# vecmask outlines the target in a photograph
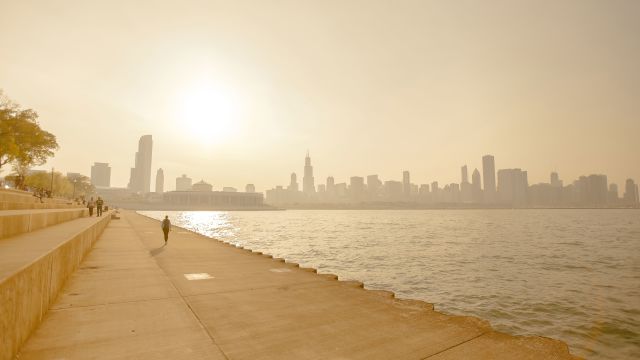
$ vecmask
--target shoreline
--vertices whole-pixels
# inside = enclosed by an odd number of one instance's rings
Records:
[[[546,339],[553,342],[560,343],[565,347],[570,358],[575,359],[581,359],[572,354],[569,346],[565,341],[542,335],[517,335],[502,331],[497,331],[488,320],[472,315],[461,315],[451,314],[435,309],[435,304],[424,300],[408,297],[397,297],[395,292],[384,288],[368,288],[364,282],[358,279],[353,280],[349,279],[345,280],[341,280],[338,275],[330,273],[319,273],[317,268],[309,267],[301,267],[297,262],[289,260],[285,258],[275,258],[271,255],[260,251],[254,250],[246,246],[241,246],[199,233],[200,232],[176,225],[172,226],[186,232],[209,239],[221,244],[245,251],[249,254],[258,255],[272,259],[298,268],[304,271],[309,272],[347,284],[356,288],[360,288],[372,294],[395,300],[402,302],[406,302],[418,307],[424,308],[447,317],[460,318],[467,318],[480,324],[484,324],[492,331],[506,336],[524,340],[535,338],[539,338]],[[136,213],[137,214],[154,221],[159,221],[159,220],[144,214]]]

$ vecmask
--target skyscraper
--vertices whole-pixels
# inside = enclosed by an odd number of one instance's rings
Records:
[[[403,194],[405,198],[409,198],[411,193],[410,175],[409,171],[403,171]]]
[[[192,187],[192,179],[183,174],[180,178],[176,178],[176,191],[190,191]]]
[[[135,166],[131,170],[128,188],[136,192],[146,193],[150,192],[151,165],[152,161],[152,148],[153,146],[152,135],[145,135],[139,138],[138,150],[135,157]]]
[[[461,167],[461,184],[464,183],[468,183],[468,172],[467,165],[465,165]]]
[[[349,190],[350,196],[352,201],[356,201],[356,202],[364,200],[365,191],[364,178],[362,177],[355,176],[350,178],[350,183]]]
[[[159,168],[157,171],[156,177],[155,190],[156,193],[163,193],[164,191],[164,176],[163,169]]]
[[[472,201],[475,203],[480,203],[483,201],[483,197],[481,179],[480,173],[477,168],[476,168],[472,174]]]
[[[625,191],[624,196],[623,198],[626,205],[633,206],[638,206],[639,200],[638,187],[632,179],[627,179],[625,183]]]
[[[368,175],[367,178],[367,191],[370,199],[373,200],[377,199],[379,197],[380,191],[382,184],[383,183],[379,180],[378,175]]]
[[[482,158],[483,166],[483,172],[484,194],[484,201],[487,203],[495,203],[496,199],[496,183],[495,162],[495,158],[491,155],[486,155]]]
[[[498,171],[498,182],[497,193],[498,197],[497,202],[516,207],[523,207],[527,205],[528,177],[527,172],[520,169],[502,169]]]
[[[472,190],[472,185],[468,181],[468,170],[467,165],[461,166],[461,172],[460,195],[460,200],[463,202],[471,202],[473,197]]]
[[[290,183],[288,187],[288,190],[293,192],[297,192],[299,189],[297,181],[297,177],[296,173],[292,173],[290,176]]]
[[[550,182],[551,186],[556,187],[563,187],[563,183],[559,178],[559,176],[557,172],[552,172],[550,175]]]
[[[91,169],[91,182],[94,186],[99,187],[110,187],[110,181],[111,169],[108,163],[95,162]]]
[[[313,174],[313,168],[311,165],[311,160],[308,151],[305,160],[304,174],[303,181],[303,192],[307,194],[311,194],[315,193],[315,186]]]

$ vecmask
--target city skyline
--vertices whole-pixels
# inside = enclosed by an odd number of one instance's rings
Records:
[[[194,178],[240,187],[251,181],[262,190],[280,182],[299,162],[299,149],[310,149],[318,166],[314,171],[315,180],[332,176],[347,179],[354,174],[378,173],[382,178],[397,178],[396,172],[411,168],[413,178],[458,182],[460,164],[482,169],[477,153],[493,153],[498,168],[527,168],[531,183],[546,180],[548,171],[560,171],[566,179],[601,172],[620,185],[627,177],[640,179],[640,108],[636,105],[640,94],[640,48],[638,44],[640,2],[626,0],[610,2],[573,0],[554,3],[487,1],[479,2],[408,2],[392,7],[383,2],[327,3],[282,2],[277,6],[255,1],[249,7],[235,2],[168,1],[161,6],[145,1],[132,3],[117,0],[105,6],[93,1],[59,4],[53,9],[31,0],[3,4],[0,14],[0,36],[4,51],[0,63],[0,87],[21,106],[37,110],[42,128],[56,135],[61,147],[42,169],[64,169],[87,174],[94,161],[110,162],[112,186],[126,187],[139,133],[154,133],[154,168],[164,168],[166,180],[188,173]]]
[[[472,182],[468,183],[468,167],[465,163],[460,169],[460,182],[440,183],[438,181],[413,183],[411,179],[411,172],[407,170],[402,171],[402,181],[390,179],[383,182],[377,174],[366,175],[366,179],[362,176],[351,176],[348,181],[336,183],[335,177],[328,176],[325,183],[319,182],[317,188],[305,187],[301,192],[298,185],[296,172],[291,173],[289,186],[277,185],[265,192],[267,203],[275,205],[334,204],[394,203],[447,204],[465,204],[480,207],[508,206],[516,208],[539,207],[638,207],[640,203],[640,193],[638,184],[631,178],[625,179],[623,192],[617,183],[609,182],[607,175],[601,174],[582,175],[571,181],[562,181],[557,171],[550,172],[547,182],[530,183],[528,171],[518,168],[496,168],[494,155],[483,155],[482,160],[482,179],[479,170],[475,168],[472,175]],[[312,174],[311,159],[308,150],[304,162],[305,183]]]

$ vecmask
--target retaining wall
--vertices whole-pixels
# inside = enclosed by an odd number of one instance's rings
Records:
[[[76,235],[4,279],[0,279],[0,360],[8,360],[12,359],[29,336],[42,320],[44,315],[53,303],[67,278],[76,270],[86,254],[90,251],[93,245],[110,221],[110,213],[106,212],[104,216],[87,228],[80,229]]]

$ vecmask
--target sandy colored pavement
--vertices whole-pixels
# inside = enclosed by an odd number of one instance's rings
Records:
[[[159,222],[131,212],[125,212],[121,219],[110,223],[92,251],[66,285],[57,302],[22,349],[19,359],[342,359],[572,359],[564,343],[541,337],[516,337],[493,331],[487,322],[474,318],[450,316],[435,312],[430,304],[417,301],[396,299],[388,292],[363,290],[360,283],[337,281],[335,276],[315,274],[314,269],[300,269],[295,265],[245,250],[175,227],[165,247]]]

